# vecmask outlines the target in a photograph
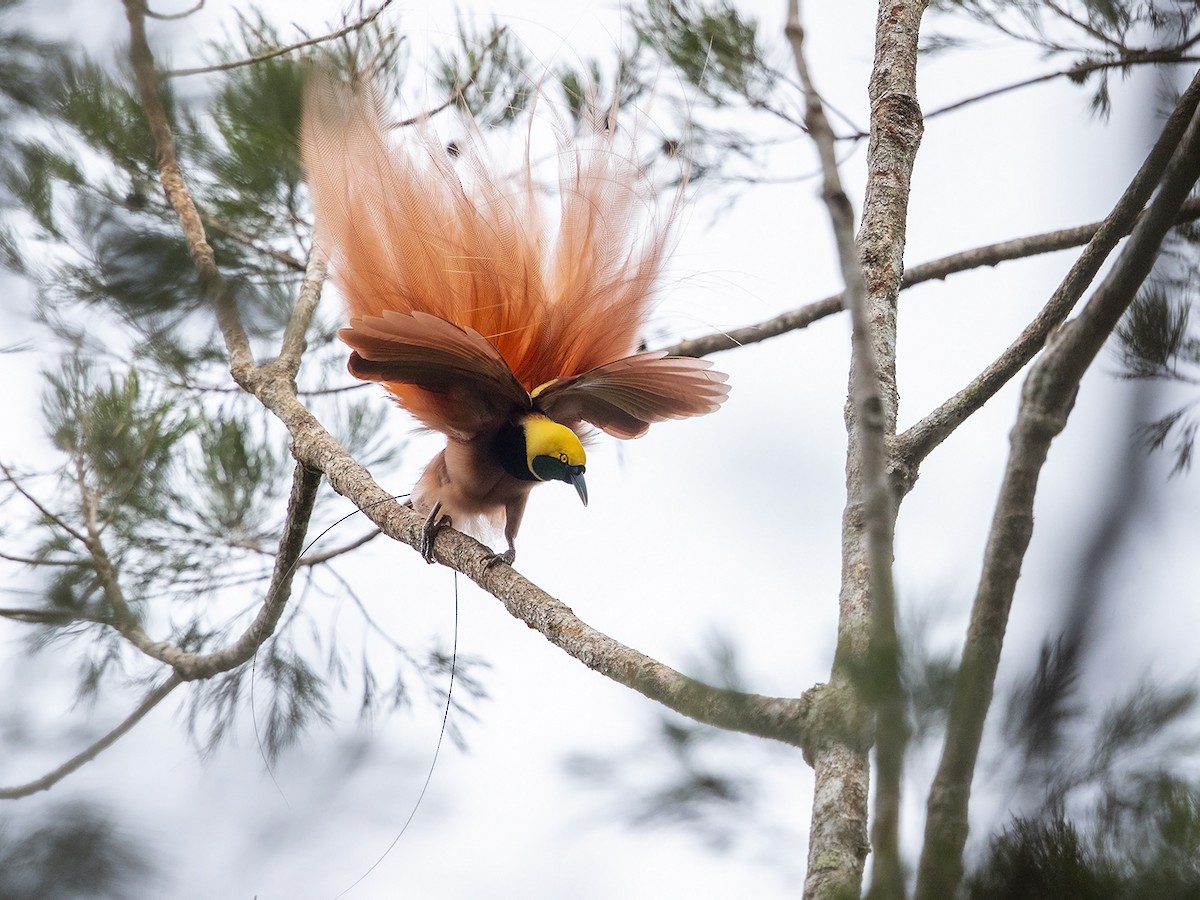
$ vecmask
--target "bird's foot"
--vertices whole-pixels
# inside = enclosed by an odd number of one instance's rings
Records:
[[[501,554],[493,553],[485,557],[485,568],[489,569],[500,563],[511,566],[515,560],[515,547],[510,544],[507,550]]]
[[[440,502],[435,504],[422,529],[422,540],[420,550],[422,556],[428,564],[432,564],[434,560],[433,555],[434,541],[438,532],[444,528],[450,527],[452,523],[450,517],[445,515],[440,515],[441,507]]]

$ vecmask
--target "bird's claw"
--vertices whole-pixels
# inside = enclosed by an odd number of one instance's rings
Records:
[[[493,553],[485,557],[485,569],[490,569],[498,563],[502,563],[511,567],[515,559],[515,547],[511,546],[503,553]]]
[[[429,565],[434,563],[433,553],[434,547],[434,541],[438,532],[444,528],[451,527],[451,517],[443,515],[439,516],[441,506],[439,502],[434,508],[427,519],[422,530],[422,538],[420,551],[423,558]]]

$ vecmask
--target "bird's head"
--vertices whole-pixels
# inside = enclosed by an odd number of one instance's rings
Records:
[[[578,436],[570,429],[542,415],[533,414],[521,419],[520,426],[524,433],[528,469],[538,481],[561,480],[574,486],[583,504],[587,506],[588,496],[584,478],[586,455]]]

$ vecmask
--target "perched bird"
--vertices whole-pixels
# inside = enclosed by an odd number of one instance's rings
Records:
[[[595,428],[622,440],[641,436],[653,422],[712,413],[725,399],[729,386],[707,361],[635,351],[666,249],[669,220],[637,231],[648,193],[636,162],[614,149],[611,129],[599,128],[589,147],[563,147],[559,190],[561,211],[554,234],[544,217],[528,160],[515,176],[497,176],[474,151],[455,142],[452,151],[434,141],[427,129],[394,146],[375,99],[318,75],[308,89],[302,128],[302,151],[318,237],[330,256],[333,276],[348,306],[349,324],[338,335],[352,350],[347,368],[357,378],[379,382],[422,424],[447,436],[447,446],[427,466],[411,494],[414,507],[427,517],[422,552],[429,562],[437,529],[449,524],[475,535],[502,528],[508,548],[488,561],[513,563],[516,537],[531,488],[544,481],[566,481],[587,504],[585,441]]]

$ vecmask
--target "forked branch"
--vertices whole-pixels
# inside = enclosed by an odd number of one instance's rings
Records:
[[[1033,530],[1033,506],[1039,477],[1052,441],[1065,427],[1083,376],[1143,284],[1158,257],[1163,240],[1200,173],[1200,73],[1178,103],[1163,132],[1173,137],[1156,195],[1146,215],[1141,218],[1111,268],[1082,311],[1056,334],[1026,378],[1011,450],[994,517],[946,727],[945,749],[929,795],[924,845],[919,868],[916,897],[925,900],[955,896],[962,874],[970,789],[1016,585]]]

